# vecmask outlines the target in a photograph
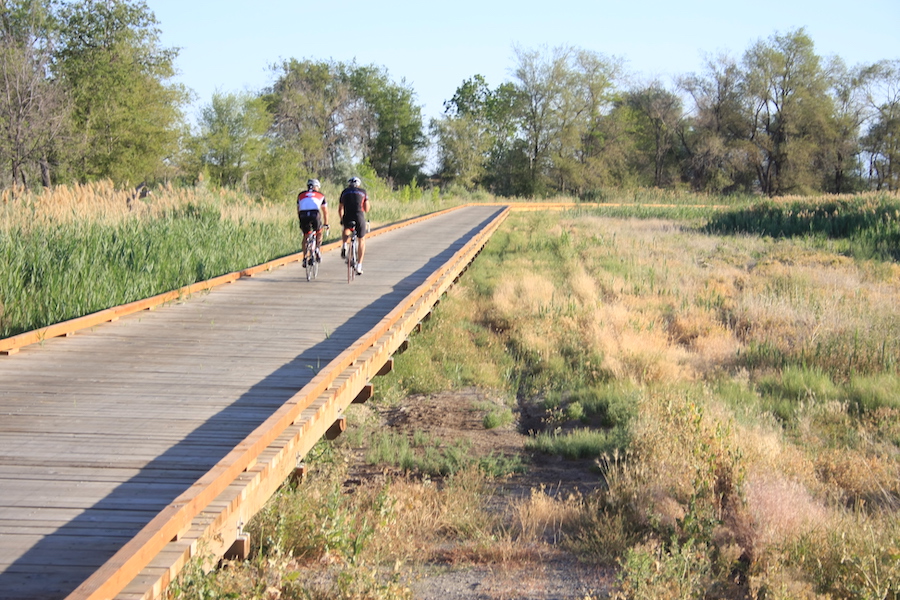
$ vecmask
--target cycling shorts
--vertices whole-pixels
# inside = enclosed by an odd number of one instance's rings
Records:
[[[342,224],[345,229],[349,229],[352,222],[357,222],[355,227],[358,239],[362,239],[365,235],[367,228],[365,213],[360,211],[355,214],[350,214],[346,213],[343,215]]]
[[[322,225],[320,211],[316,210],[308,210],[298,212],[300,222],[300,226],[303,233],[307,234],[311,231],[317,231],[321,229]]]

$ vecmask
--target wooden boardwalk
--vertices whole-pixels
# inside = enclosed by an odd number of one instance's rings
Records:
[[[306,283],[304,271],[297,262],[153,310],[140,312],[65,338],[54,338],[0,358],[0,599],[66,598],[160,513],[209,471],[304,386],[323,368],[373,327],[502,211],[497,206],[470,206],[367,239],[365,273],[348,286],[345,267],[335,251],[326,252],[316,281]]]

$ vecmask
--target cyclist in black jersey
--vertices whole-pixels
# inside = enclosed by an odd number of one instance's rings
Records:
[[[343,242],[341,256],[345,259],[347,243],[351,230],[351,223],[355,222],[355,227],[359,244],[358,259],[356,270],[359,275],[363,274],[362,265],[365,249],[365,243],[364,238],[367,227],[365,213],[369,211],[370,203],[365,189],[361,188],[361,180],[357,177],[352,177],[348,182],[348,187],[340,194],[338,211],[343,228],[342,238]]]

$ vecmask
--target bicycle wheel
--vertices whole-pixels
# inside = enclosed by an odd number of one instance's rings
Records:
[[[307,281],[311,281],[312,279],[316,278],[318,269],[318,264],[315,259],[315,254],[316,244],[314,236],[310,236],[307,240],[306,249],[304,255],[306,263],[306,275]]]
[[[358,258],[358,240],[354,233],[351,238],[349,245],[347,256],[348,274],[348,283],[352,282],[355,278],[356,274],[356,269]]]
[[[347,275],[347,279],[348,283],[352,282],[355,273],[355,269],[352,250],[352,238],[348,243],[346,255]]]

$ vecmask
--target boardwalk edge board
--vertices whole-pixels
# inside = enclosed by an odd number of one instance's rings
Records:
[[[200,556],[208,567],[228,553],[236,542],[247,543],[243,527],[285,481],[295,475],[305,454],[341,419],[346,408],[364,393],[373,378],[389,369],[392,356],[406,344],[409,336],[430,314],[443,295],[467,268],[510,212],[510,206],[505,206],[490,223],[368,332],[340,354],[211,470],[161,512],[105,564],[68,596],[68,600],[93,600],[113,598],[140,598],[150,600],[160,597],[182,568],[193,558]],[[394,229],[462,207],[457,207],[389,226]],[[381,228],[371,233],[382,233],[391,229]],[[266,270],[265,264],[253,269]]]

